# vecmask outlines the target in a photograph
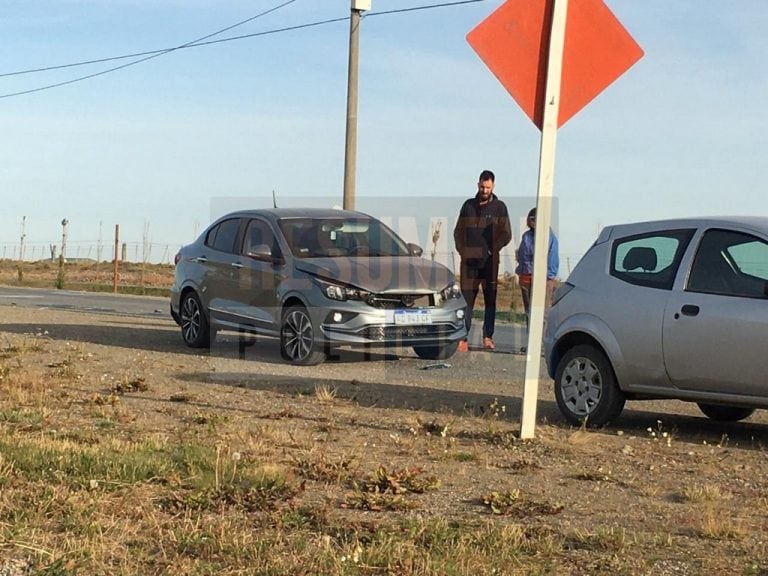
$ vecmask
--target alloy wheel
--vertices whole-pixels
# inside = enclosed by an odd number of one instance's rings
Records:
[[[305,361],[311,355],[315,342],[314,333],[311,320],[305,310],[296,308],[289,311],[285,318],[281,333],[281,337],[284,349],[290,361],[298,363]]]
[[[188,343],[193,343],[197,342],[200,333],[201,325],[201,310],[197,299],[191,296],[187,296],[184,300],[181,311],[181,329],[184,340]]]

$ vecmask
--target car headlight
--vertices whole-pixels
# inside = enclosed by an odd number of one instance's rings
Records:
[[[369,292],[349,285],[338,284],[318,279],[315,279],[327,297],[332,300],[342,301],[351,300],[364,300],[368,298],[370,294]]]
[[[453,299],[461,297],[462,294],[459,286],[457,282],[453,282],[445,287],[440,293],[443,300]]]

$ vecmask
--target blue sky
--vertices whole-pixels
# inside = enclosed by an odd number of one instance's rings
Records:
[[[150,241],[173,252],[207,225],[227,198],[258,207],[270,205],[273,188],[282,206],[314,197],[342,203],[349,23],[343,22],[173,52],[130,68],[54,89],[0,100],[0,191],[0,246],[18,244],[23,216],[28,246],[61,242],[61,218],[69,219],[69,245],[111,244],[116,223],[124,243]],[[741,0],[737,3],[691,0],[605,0],[645,51],[645,57],[559,130],[554,191],[559,200],[557,219],[564,275],[594,239],[601,226],[615,222],[706,214],[764,214],[768,175],[765,97],[768,92],[768,4],[763,0]],[[536,196],[540,134],[464,40],[467,33],[501,4],[499,0],[375,17],[380,12],[433,4],[431,0],[373,0],[373,10],[361,25],[357,184],[358,206],[383,217],[401,205],[450,218],[475,190],[478,172],[487,167],[497,172],[497,193],[503,198]],[[6,0],[0,27],[0,74],[175,46],[199,38],[284,3],[280,0],[218,0]],[[298,0],[221,36],[234,36],[349,16],[349,0]],[[0,95],[60,82],[124,63],[119,61],[48,72],[0,77]]]

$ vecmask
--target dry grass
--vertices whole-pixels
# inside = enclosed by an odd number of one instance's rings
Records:
[[[57,261],[20,262],[11,260],[0,260],[0,285],[58,288],[107,292],[112,292],[115,281],[114,266],[111,262],[66,262],[62,269]],[[165,295],[173,282],[174,266],[167,264],[159,264],[120,262],[118,266],[117,283],[119,293]]]
[[[494,398],[478,414],[417,412],[358,405],[336,385],[310,383],[307,394],[289,394],[189,381],[188,373],[202,370],[204,359],[187,355],[149,354],[52,339],[45,335],[2,334],[0,350],[0,570],[12,563],[32,563],[37,574],[166,574],[363,575],[526,574],[656,574],[673,565],[682,573],[757,574],[768,566],[762,509],[768,494],[761,480],[768,466],[762,450],[741,450],[733,446],[684,446],[642,434],[632,438],[542,425],[537,441],[519,440],[500,399]]]

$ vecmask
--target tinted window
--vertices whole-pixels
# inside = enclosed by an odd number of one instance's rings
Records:
[[[279,225],[295,257],[303,258],[351,256],[368,256],[372,257],[391,256],[409,256],[407,245],[391,230],[378,220],[369,218],[323,218],[319,219],[299,218],[284,218],[279,221]]]
[[[705,233],[699,246],[690,273],[687,287],[689,291],[735,296],[764,298],[768,296],[768,243],[751,235],[727,230],[710,230]]]
[[[210,230],[206,238],[206,245],[214,249],[225,252],[235,252],[235,241],[238,235],[240,220],[235,218],[226,220],[220,223]]]
[[[611,275],[631,284],[669,290],[672,288],[680,262],[694,232],[693,230],[671,230],[632,236],[617,240],[613,245],[610,271]]]

